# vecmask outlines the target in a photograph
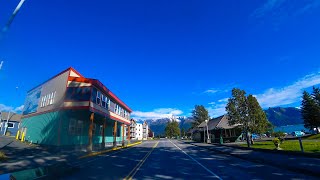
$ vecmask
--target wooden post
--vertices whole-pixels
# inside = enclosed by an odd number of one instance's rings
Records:
[[[301,137],[298,138],[299,142],[301,151],[303,154],[304,151],[302,143]]]
[[[124,138],[124,129],[125,131],[124,126],[124,122],[122,125],[122,146],[124,146],[124,141],[125,143]]]
[[[106,118],[103,119],[104,122],[103,123],[102,136],[102,144],[101,144],[103,149],[104,147],[105,149],[105,134],[106,122]]]
[[[87,151],[90,152],[92,152],[92,148],[93,144],[92,140],[93,134],[92,132],[93,128],[94,117],[94,113],[91,113],[90,118],[90,122],[88,134],[88,139],[89,137],[88,142]]]
[[[114,136],[113,143],[113,147],[116,147],[117,145],[116,137],[117,135],[117,121],[115,121],[114,124]]]
[[[230,128],[229,130],[228,128],[230,137],[232,137],[231,130]]]

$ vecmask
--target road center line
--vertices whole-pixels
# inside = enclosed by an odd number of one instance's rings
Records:
[[[137,172],[138,172],[140,168],[144,163],[146,160],[150,155],[155,148],[158,144],[160,142],[156,142],[156,143],[152,148],[143,158],[133,169],[128,175],[128,176],[125,177],[124,180],[132,180],[132,179]]]
[[[215,177],[220,180],[222,180],[222,178],[217,175],[203,165],[198,161],[188,154],[183,150],[175,144],[170,140],[169,140],[174,146],[180,150],[185,154],[191,159],[196,162],[196,163],[202,167],[208,172]]]

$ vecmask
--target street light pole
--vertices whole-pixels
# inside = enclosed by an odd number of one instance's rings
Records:
[[[204,136],[204,144],[206,139],[205,136],[205,128],[203,128]]]
[[[209,135],[208,128],[208,124],[209,120],[205,120],[207,129],[207,143],[211,143],[211,141]]]

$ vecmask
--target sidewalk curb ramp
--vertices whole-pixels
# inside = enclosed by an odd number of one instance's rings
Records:
[[[191,144],[191,145],[217,152],[239,158],[244,160],[262,164],[264,164],[276,167],[282,169],[284,169],[305,174],[314,176],[319,177],[320,177],[320,170],[318,169],[310,169],[304,168],[301,166],[296,165],[298,164],[282,163],[280,164],[276,162],[271,159],[264,158],[258,159],[255,157],[250,157],[250,154],[245,155],[234,154],[216,149],[212,147],[200,146],[191,142],[190,143],[181,141],[184,143]],[[233,149],[243,149],[241,148],[226,146]],[[265,153],[275,154],[275,152],[262,152]],[[215,146],[220,147],[222,147],[223,146],[217,145]],[[255,151],[255,149],[247,149],[250,150]],[[283,154],[279,154],[277,155],[281,155]]]

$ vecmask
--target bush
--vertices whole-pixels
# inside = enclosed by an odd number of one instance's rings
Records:
[[[280,131],[276,132],[274,132],[273,131],[272,136],[276,137],[281,138],[285,137],[285,133]]]
[[[281,150],[280,145],[281,144],[283,143],[284,139],[285,138],[281,138],[277,137],[272,140],[272,141],[274,144],[277,150]]]

